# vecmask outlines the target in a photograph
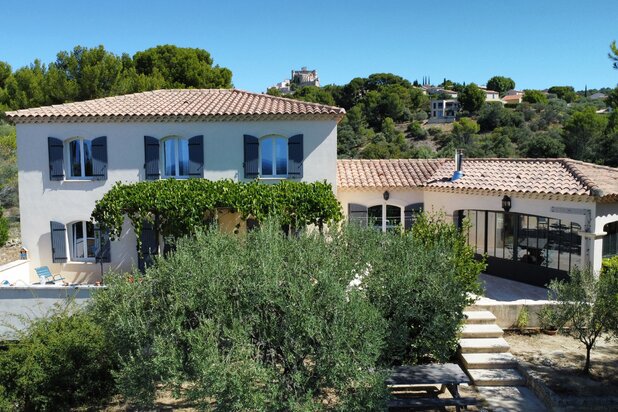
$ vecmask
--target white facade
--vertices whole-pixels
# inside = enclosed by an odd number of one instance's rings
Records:
[[[499,95],[500,94],[496,91],[484,89],[485,95],[486,93],[486,97],[485,101],[488,102],[501,102]]]
[[[117,182],[130,183],[145,180],[145,159],[144,136],[151,136],[160,139],[171,136],[187,139],[197,135],[203,135],[204,164],[202,177],[212,180],[223,179],[245,181],[243,171],[243,135],[248,134],[259,138],[270,135],[277,135],[286,138],[299,134],[303,134],[303,173],[301,181],[327,181],[336,189],[336,120],[283,120],[279,121],[159,122],[59,123],[17,124],[17,134],[22,244],[28,249],[32,268],[47,264],[53,273],[61,273],[70,282],[92,282],[99,280],[101,269],[99,264],[69,258],[66,263],[52,263],[50,222],[54,221],[69,225],[74,222],[89,221],[96,202]],[[107,136],[107,180],[50,180],[48,149],[48,137],[54,137],[65,142],[77,137],[90,139]],[[104,263],[104,271],[110,269],[123,271],[137,265],[136,239],[129,224],[125,224],[121,238],[111,243],[111,263]],[[67,226],[67,249],[72,253],[70,228]],[[31,281],[37,280],[32,272]]]
[[[430,100],[430,114],[429,123],[448,123],[456,121],[456,115],[460,108],[460,103],[456,100]]]

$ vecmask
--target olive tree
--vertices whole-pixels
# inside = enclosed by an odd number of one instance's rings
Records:
[[[571,272],[569,281],[552,281],[549,285],[549,298],[557,303],[549,307],[541,313],[543,323],[554,325],[569,335],[579,340],[586,347],[586,357],[583,372],[589,374],[591,365],[590,355],[599,337],[604,334],[607,339],[616,338],[616,328],[618,316],[618,271],[617,266],[612,266],[597,276],[588,268],[581,269],[577,268]]]

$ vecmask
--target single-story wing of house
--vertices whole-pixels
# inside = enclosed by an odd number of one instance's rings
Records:
[[[589,265],[599,271],[603,257],[618,254],[618,169],[566,159],[486,159],[462,159],[457,167],[456,159],[338,160],[337,175],[337,195],[349,220],[372,225],[384,231],[400,226],[408,228],[413,225],[415,212],[419,210],[442,213],[456,224],[462,225],[466,217],[470,225],[464,226],[469,243],[479,255],[487,255],[488,273],[535,285],[543,285],[553,278],[564,279],[573,267]]]

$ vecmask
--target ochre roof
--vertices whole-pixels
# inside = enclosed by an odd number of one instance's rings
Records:
[[[7,117],[15,123],[34,123],[75,121],[119,121],[216,120],[228,120],[233,117],[248,120],[296,118],[331,118],[339,120],[345,113],[344,109],[336,107],[232,89],[165,89],[133,94],[13,111],[6,113]]]
[[[455,166],[454,161],[449,159],[342,160],[338,161],[337,175],[338,187],[342,189],[356,189],[422,187],[438,190],[457,191],[479,190],[483,191],[575,196],[590,196],[618,201],[618,169],[567,159],[480,159],[464,159],[462,169],[464,176],[456,181],[451,181]]]

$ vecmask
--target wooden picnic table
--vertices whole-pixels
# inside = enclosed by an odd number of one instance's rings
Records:
[[[389,410],[414,409],[418,410],[427,409],[442,409],[446,406],[455,406],[458,412],[460,408],[477,403],[476,398],[462,398],[459,393],[458,386],[463,383],[470,384],[470,379],[457,364],[448,363],[446,364],[412,365],[400,366],[393,369],[386,383],[394,397],[389,403]],[[445,392],[446,388],[453,398],[439,398],[438,395]],[[440,391],[435,387],[440,385]]]

